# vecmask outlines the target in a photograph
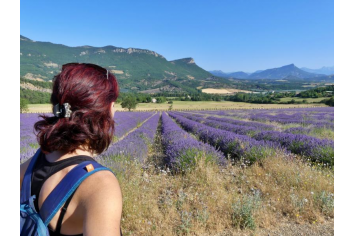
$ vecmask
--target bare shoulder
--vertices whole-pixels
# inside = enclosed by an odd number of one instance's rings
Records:
[[[79,197],[79,201],[84,214],[84,220],[83,224],[84,228],[84,235],[102,235],[103,231],[107,235],[120,235],[120,225],[122,210],[122,195],[118,180],[112,172],[108,171],[99,171],[90,176],[85,180],[83,182],[78,189]]]
[[[116,194],[120,193],[121,194],[119,183],[116,177],[112,172],[105,170],[103,171],[99,171],[90,176],[85,180],[83,182],[80,186],[80,191],[82,196],[86,198],[92,196],[96,196],[96,195],[100,196],[110,194]]]

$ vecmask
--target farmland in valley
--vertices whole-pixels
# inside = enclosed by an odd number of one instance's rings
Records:
[[[251,109],[266,108],[270,109],[275,108],[275,109],[282,108],[311,107],[316,107],[314,106],[322,107],[326,107],[326,105],[317,103],[313,104],[259,104],[239,102],[223,101],[216,102],[212,101],[173,101],[173,110],[186,109],[192,110],[205,109]],[[137,111],[143,111],[168,110],[170,104],[166,103],[139,103],[136,108]],[[29,112],[34,113],[42,113],[51,112],[51,104],[28,104]],[[117,111],[126,111],[119,105],[115,107]]]
[[[119,180],[123,193],[124,202],[122,226],[124,232],[136,235],[159,233],[165,235],[195,233],[215,234],[219,232],[233,233],[238,232],[248,233],[252,230],[265,233],[267,229],[278,227],[281,220],[294,224],[307,223],[318,224],[334,218],[334,176],[333,172],[334,160],[334,108],[330,107],[313,108],[216,110],[163,111],[141,112],[116,112],[114,119],[116,123],[115,137],[108,150],[95,157],[97,161],[111,168]],[[38,146],[33,130],[33,125],[38,119],[38,114],[21,114],[21,153],[20,162],[23,162],[34,154]]]

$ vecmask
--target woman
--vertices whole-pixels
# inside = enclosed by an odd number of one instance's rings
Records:
[[[34,127],[37,133],[37,139],[41,148],[41,152],[36,162],[32,173],[31,190],[31,195],[37,195],[34,204],[38,213],[46,198],[67,173],[79,163],[89,160],[93,161],[94,156],[101,153],[107,149],[111,142],[114,130],[114,105],[119,93],[119,89],[115,76],[110,74],[108,70],[93,64],[77,63],[70,63],[62,66],[62,71],[54,78],[51,102],[53,106],[54,116],[41,116],[42,120],[38,121]],[[51,235],[120,235],[120,223],[122,208],[122,197],[119,183],[111,171],[98,171],[84,180],[60,210],[53,217],[48,226]],[[20,187],[27,168],[31,159],[20,165],[21,174]]]

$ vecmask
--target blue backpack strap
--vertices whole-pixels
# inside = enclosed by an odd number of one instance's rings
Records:
[[[31,195],[31,181],[33,168],[40,153],[41,153],[41,149],[38,149],[34,156],[32,158],[28,166],[23,179],[21,188],[21,192],[20,203],[23,203],[29,199]]]
[[[33,235],[36,231],[38,236],[49,236],[48,228],[44,224],[38,213],[36,212],[35,207],[33,203],[34,201],[35,195],[32,195],[29,200],[27,204],[20,204],[20,218],[21,235]],[[32,223],[35,223],[37,227],[33,227],[33,224],[26,222],[26,218],[30,218],[32,219]],[[21,214],[22,212],[24,215]]]
[[[79,164],[72,169],[62,180],[54,189],[45,200],[40,210],[40,215],[47,227],[54,216],[66,201],[83,181],[89,176],[99,171],[103,170],[107,170],[112,171],[108,168],[104,167],[98,163],[94,161],[86,161]],[[87,170],[86,166],[91,164],[94,170]]]

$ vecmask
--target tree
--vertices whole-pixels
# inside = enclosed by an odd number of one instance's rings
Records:
[[[138,104],[138,103],[135,97],[130,95],[126,97],[125,97],[122,102],[121,105],[122,108],[127,108],[130,112],[133,109],[135,109],[137,104]]]
[[[325,102],[326,105],[334,107],[334,97],[333,96]]]
[[[287,103],[291,104],[295,104],[296,102],[293,98],[292,100]]]
[[[28,111],[28,103],[29,103],[27,99],[23,98],[20,98],[20,113],[22,113]]]
[[[165,103],[166,102],[166,98],[164,97],[157,97],[156,100],[157,103]]]

